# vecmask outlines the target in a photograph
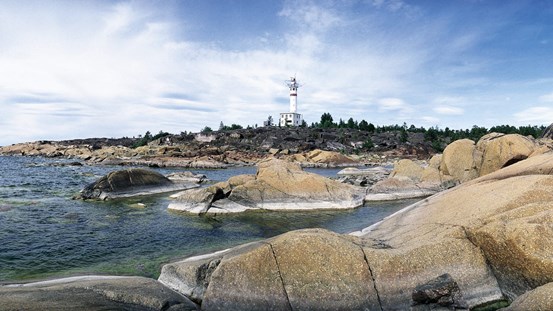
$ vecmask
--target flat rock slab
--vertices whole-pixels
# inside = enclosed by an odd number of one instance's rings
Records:
[[[87,276],[83,277],[75,277],[27,284],[7,285],[0,287],[0,310],[25,310],[29,311],[56,310],[197,310],[197,306],[187,298],[166,287],[155,280],[141,277],[119,277],[97,276]]]

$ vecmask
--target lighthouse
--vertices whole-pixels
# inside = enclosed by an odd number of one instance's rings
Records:
[[[280,113],[280,117],[279,126],[300,126],[303,120],[301,114],[297,113],[297,91],[300,86],[295,77],[291,77],[290,80],[284,81],[289,88],[290,92],[289,91],[290,97],[290,105],[289,112]]]

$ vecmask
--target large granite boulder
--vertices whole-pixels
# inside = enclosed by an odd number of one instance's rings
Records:
[[[339,235],[323,230],[306,230],[290,232],[274,238],[192,260],[173,264],[170,269],[164,267],[160,280],[175,290],[195,289],[197,301],[207,310],[272,309],[341,309],[424,310],[436,307],[455,307],[472,309],[490,305],[503,306],[529,291],[540,288],[527,295],[544,296],[550,289],[538,287],[553,283],[553,226],[553,175],[553,153],[546,153],[525,160],[420,201],[372,226],[348,236]],[[545,299],[537,305],[531,305],[537,310],[547,310],[551,299]]]
[[[151,170],[136,168],[114,171],[102,177],[84,188],[77,197],[81,199],[97,199],[102,200],[152,194],[175,191],[198,187],[198,183],[202,181],[200,177],[194,178],[189,175],[187,180],[183,174],[174,177],[174,181],[157,172]]]
[[[394,166],[394,168],[390,174],[390,177],[402,176],[407,177],[413,180],[418,181],[422,178],[422,176],[424,169],[421,165],[409,159],[402,159],[397,162]]]
[[[26,310],[30,311],[55,310],[179,310],[197,310],[197,306],[187,298],[152,279],[137,277],[119,277],[88,276],[84,277],[76,277],[26,284],[0,286],[0,310]]]
[[[537,144],[534,139],[524,136],[516,134],[510,134],[508,135],[495,133],[491,133],[482,137],[477,144],[476,147],[482,154],[482,158],[479,173],[479,177],[493,172],[529,157],[537,148]]]
[[[298,164],[272,158],[259,163],[256,176],[243,176],[232,178],[226,183],[220,183],[207,188],[197,190],[193,192],[185,192],[174,197],[174,202],[169,205],[169,209],[180,210],[195,213],[217,213],[240,212],[250,209],[291,210],[325,209],[330,208],[335,209],[354,208],[363,205],[363,194],[361,189],[326,178],[319,175],[303,171]]]
[[[553,283],[549,283],[527,292],[520,296],[508,307],[500,310],[503,311],[542,311],[553,310]]]
[[[353,237],[339,235],[322,229],[308,229],[287,233],[271,239],[246,245],[235,249],[217,253],[213,255],[171,264],[164,266],[159,281],[178,291],[205,293],[201,297],[194,295],[196,301],[202,303],[202,310],[362,310],[378,308],[379,304],[370,269],[362,249]],[[208,280],[199,281],[197,276],[205,276]]]
[[[440,171],[445,175],[453,176],[452,178],[460,182],[471,180],[479,176],[479,168],[481,161],[481,154],[476,149],[474,141],[467,139],[461,139],[449,144],[444,150],[440,167]]]

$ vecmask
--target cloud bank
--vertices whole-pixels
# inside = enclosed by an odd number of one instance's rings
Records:
[[[506,5],[501,16],[490,16],[482,22],[489,10],[463,10],[445,5],[433,7],[418,6],[398,0],[379,1],[289,1],[252,5],[239,2],[222,10],[218,1],[204,1],[199,9],[194,2],[125,1],[121,2],[75,1],[44,2],[38,1],[3,1],[0,5],[0,123],[3,134],[0,145],[42,139],[65,139],[79,137],[113,137],[138,135],[146,131],[198,131],[205,126],[218,127],[219,122],[249,125],[262,124],[269,114],[276,118],[288,109],[287,89],[283,81],[295,74],[303,85],[299,90],[298,108],[309,123],[318,121],[322,112],[330,112],[335,119],[352,117],[383,125],[407,122],[425,126],[456,126],[487,125],[486,113],[473,113],[472,108],[483,103],[492,111],[502,114],[500,123],[552,122],[550,107],[535,104],[551,101],[551,89],[537,88],[514,94],[508,85],[519,83],[511,77],[504,78],[504,67],[494,58],[481,53],[484,46],[503,38],[492,38],[488,32],[509,29],[508,17],[521,8]],[[502,104],[489,99],[509,96],[514,108],[498,110]],[[462,98],[463,102],[435,100],[441,98]],[[519,81],[531,85],[534,76]],[[535,79],[548,79],[542,74]]]

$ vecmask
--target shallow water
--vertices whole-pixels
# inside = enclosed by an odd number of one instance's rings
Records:
[[[122,167],[90,166],[54,166],[59,160],[23,157],[0,157],[0,282],[7,282],[90,273],[99,274],[138,275],[157,278],[162,264],[180,258],[215,251],[251,241],[270,237],[295,229],[320,227],[343,233],[359,230],[410,204],[413,200],[388,203],[375,203],[353,210],[337,211],[283,212],[252,212],[212,217],[190,215],[167,210],[169,200],[166,194],[105,202],[87,202],[71,199],[82,187],[109,172]],[[214,181],[221,181],[238,174],[250,174],[256,172],[254,167],[219,170],[191,170],[203,174]],[[309,169],[314,172],[331,177],[335,175],[338,169]],[[179,170],[171,169],[156,169],[165,174]]]

